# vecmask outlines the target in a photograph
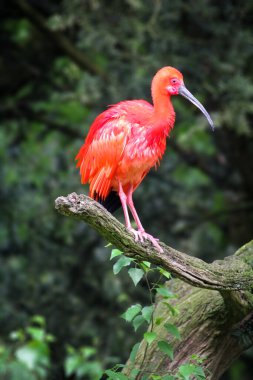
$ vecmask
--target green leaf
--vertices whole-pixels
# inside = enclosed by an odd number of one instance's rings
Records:
[[[176,298],[176,295],[173,293],[167,288],[163,286],[156,288],[156,292],[162,296],[162,297],[167,298]]]
[[[43,341],[45,337],[45,331],[43,329],[35,327],[30,327],[30,326],[26,328],[26,330],[32,338],[32,339],[40,341]]]
[[[80,364],[80,365],[77,369],[75,373],[76,373],[76,377],[81,379],[86,378],[97,380],[101,378],[103,372],[102,369],[101,365],[99,362],[95,361],[89,362],[85,361]]]
[[[96,354],[97,350],[93,347],[91,347],[85,346],[86,347],[82,347],[80,350],[81,353],[84,358],[87,359]]]
[[[179,313],[178,309],[174,307],[168,302],[163,302],[163,303],[169,310],[173,316],[175,316],[179,314]]]
[[[142,261],[140,264],[141,268],[145,271],[143,272],[148,272],[150,270],[151,264],[150,262],[146,261]]]
[[[148,332],[144,333],[144,338],[147,342],[149,345],[156,339],[157,335],[155,332],[149,331],[151,332]]]
[[[115,275],[119,273],[123,267],[128,266],[130,265],[133,260],[134,259],[129,258],[125,256],[121,256],[123,257],[120,257],[118,261],[113,265],[113,272]]]
[[[164,375],[162,378],[162,380],[176,380],[176,378],[172,375]]]
[[[195,366],[194,372],[194,376],[195,376],[197,380],[205,380],[206,378],[206,376],[202,367],[200,366]]]
[[[140,312],[142,308],[140,304],[136,304],[129,307],[129,308],[120,316],[128,322],[132,321],[135,316],[140,313]]]
[[[162,275],[168,279],[171,279],[171,275],[170,272],[167,271],[162,268],[160,268],[159,271]]]
[[[192,378],[192,374],[197,380],[205,380],[206,378],[203,368],[199,366],[197,366],[191,363],[187,364],[185,364],[180,366],[178,371],[181,376],[182,376],[184,380],[189,380]]]
[[[165,318],[163,317],[157,317],[155,320],[155,324],[158,326],[163,322]]]
[[[130,268],[128,271],[129,275],[134,283],[135,286],[137,286],[137,285],[140,281],[144,275],[144,271],[142,269],[136,268]]]
[[[134,362],[139,348],[140,346],[140,342],[139,342],[135,344],[132,349],[130,355],[130,361]]]
[[[181,336],[178,329],[175,325],[169,323],[165,323],[167,324],[164,324],[164,326],[169,332],[171,334],[177,339],[180,340],[181,338]]]
[[[120,372],[115,372],[111,370],[106,370],[105,373],[106,374],[108,375],[109,379],[116,380],[129,380],[129,378],[125,375]]]
[[[125,366],[124,364],[116,364],[111,368],[109,369],[112,370],[114,372],[118,372],[119,369],[122,369],[122,371]]]
[[[142,311],[142,315],[147,322],[150,323],[152,318],[152,316],[154,309],[154,305],[149,305],[151,306],[147,306],[143,307]]]
[[[172,346],[167,342],[163,340],[162,340],[158,342],[158,347],[160,350],[161,351],[170,357],[171,360],[173,360],[174,355]]]
[[[18,360],[23,363],[31,370],[35,369],[36,367],[38,357],[38,353],[32,348],[27,345],[25,345],[17,350],[15,354]]]
[[[133,368],[131,371],[130,375],[130,379],[136,379],[136,378],[140,371],[141,370],[137,368]]]
[[[189,364],[185,364],[180,366],[178,370],[178,372],[182,375],[184,380],[189,380],[191,375],[193,374],[195,369],[195,365],[190,363]]]
[[[132,323],[135,331],[137,331],[140,326],[145,322],[146,322],[146,321],[142,315],[138,315],[133,319]]]
[[[201,357],[195,354],[191,355],[190,358],[191,360],[196,362],[198,364],[202,364],[203,362],[206,358]]]
[[[64,363],[64,368],[66,376],[69,376],[75,373],[78,367],[79,367],[83,360],[82,359],[79,355],[75,354],[77,355],[71,355],[67,357]]]
[[[35,323],[42,327],[46,326],[45,325],[45,318],[43,316],[39,315],[36,315],[32,317],[31,320],[32,323]]]
[[[110,260],[114,259],[113,258],[123,254],[123,252],[118,249],[113,249],[111,252]]]

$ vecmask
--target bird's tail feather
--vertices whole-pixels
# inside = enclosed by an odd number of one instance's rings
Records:
[[[121,207],[121,202],[118,193],[114,191],[111,191],[105,199],[101,199],[101,197],[94,198],[98,201],[98,202],[106,208],[109,212],[113,214],[115,211]]]

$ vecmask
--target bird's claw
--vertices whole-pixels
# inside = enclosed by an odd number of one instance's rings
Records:
[[[147,233],[143,230],[136,230],[133,228],[129,228],[129,231],[134,235],[136,243],[138,241],[144,242],[144,240],[149,240],[157,250],[161,253],[163,253],[163,250],[159,244],[159,239],[155,238],[151,235]]]

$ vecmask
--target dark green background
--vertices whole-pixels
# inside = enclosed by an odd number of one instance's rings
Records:
[[[119,316],[132,303],[138,301],[148,304],[148,293],[144,282],[135,289],[127,275],[114,276],[109,260],[110,248],[105,248],[106,243],[86,225],[57,214],[54,209],[54,198],[74,191],[87,193],[88,189],[80,185],[79,175],[75,167],[74,158],[95,116],[108,105],[124,99],[142,98],[150,100],[150,82],[155,72],[162,66],[170,65],[182,70],[187,88],[206,106],[217,126],[215,133],[211,132],[203,115],[182,97],[173,99],[177,116],[176,125],[170,136],[166,153],[157,171],[152,170],[135,194],[136,206],[143,223],[148,231],[174,247],[207,260],[221,259],[252,238],[253,212],[253,135],[252,130],[253,108],[253,33],[253,1],[227,1],[189,0],[154,1],[128,0],[117,1],[87,0],[37,1],[1,1],[0,10],[0,81],[1,99],[0,103],[1,209],[0,236],[0,343],[11,347],[10,332],[27,324],[31,316],[38,313],[46,317],[49,331],[58,338],[52,347],[53,364],[49,375],[50,379],[64,379],[62,366],[66,343],[77,347],[91,345],[97,348],[99,360],[105,368],[126,360],[133,344],[138,338]],[[252,353],[248,352],[238,361],[224,378],[228,380],[252,379]],[[116,217],[123,218],[120,211]]]

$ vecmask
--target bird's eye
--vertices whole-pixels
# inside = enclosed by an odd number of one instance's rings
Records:
[[[178,80],[176,78],[172,78],[174,79],[171,79],[171,83],[174,85],[175,84],[177,84]]]

